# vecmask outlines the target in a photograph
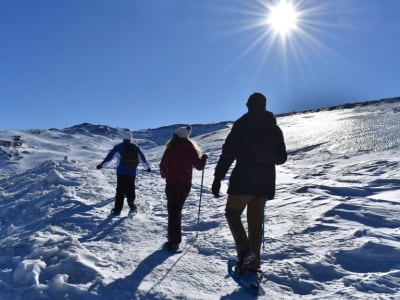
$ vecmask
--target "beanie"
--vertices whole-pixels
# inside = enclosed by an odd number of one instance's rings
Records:
[[[259,93],[252,93],[248,99],[247,104],[246,104],[249,110],[265,110],[266,108],[266,98],[263,94]]]
[[[190,126],[183,126],[185,127],[181,127],[177,128],[174,134],[176,136],[180,138],[189,138],[191,131],[192,127]]]
[[[126,132],[125,134],[124,132],[123,140],[131,141],[132,137],[132,136],[131,132]]]

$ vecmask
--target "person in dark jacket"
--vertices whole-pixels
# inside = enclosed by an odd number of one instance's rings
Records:
[[[137,156],[137,161],[140,161],[144,166],[146,171],[150,172],[151,170],[150,166],[147,161],[143,153],[139,147],[135,144],[131,142],[132,136],[130,132],[124,134],[123,142],[116,145],[107,155],[101,164],[97,165],[97,169],[100,169],[104,167],[116,156],[117,158],[117,167],[116,171],[117,175],[117,183],[115,200],[114,207],[111,212],[115,215],[120,215],[123,207],[125,195],[130,208],[130,212],[134,212],[138,209],[135,203],[136,194],[135,189],[135,184],[137,168],[137,164],[130,166],[124,165],[121,160],[122,155],[124,150],[126,146],[130,144],[136,150]]]
[[[179,127],[174,133],[172,138],[168,141],[159,166],[161,177],[166,179],[166,186],[165,191],[167,199],[168,221],[168,240],[165,245],[167,249],[174,251],[178,250],[182,239],[181,227],[182,211],[185,201],[189,194],[192,183],[192,171],[193,167],[199,170],[203,170],[208,156],[204,154],[199,159],[200,149],[197,144],[189,138],[191,131],[191,126],[184,127]]]
[[[249,97],[247,102],[248,112],[234,122],[234,124],[223,145],[221,154],[215,170],[212,192],[215,196],[219,196],[221,182],[234,160],[236,160],[236,164],[231,174],[230,179],[225,214],[228,224],[236,245],[238,260],[236,268],[236,273],[242,273],[248,270],[254,273],[258,273],[260,266],[260,251],[262,240],[262,230],[264,214],[264,208],[267,200],[273,199],[275,195],[275,179],[276,175],[275,166],[286,162],[287,154],[283,134],[276,122],[274,115],[266,109],[266,97],[260,93],[255,93]],[[248,235],[245,230],[241,220],[241,215],[247,206]]]

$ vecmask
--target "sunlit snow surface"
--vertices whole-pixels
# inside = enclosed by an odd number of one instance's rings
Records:
[[[137,202],[140,212],[132,219],[128,218],[126,205],[120,217],[110,218],[116,182],[114,165],[101,171],[94,168],[121,138],[124,129],[84,124],[61,130],[0,131],[0,299],[248,299],[248,294],[227,276],[226,262],[235,255],[234,245],[224,217],[225,197],[215,200],[209,190],[220,149],[232,123],[207,124],[193,127],[194,138],[210,158],[205,172],[199,226],[197,222],[199,208],[201,171],[194,171],[193,189],[184,207],[182,252],[172,255],[161,249],[165,241],[167,215],[163,181],[159,176],[158,165],[166,142],[176,126],[134,132],[134,136],[153,166],[152,174],[140,171],[137,180]],[[262,266],[265,276],[265,299],[400,299],[400,168],[399,163],[400,129],[400,101],[360,106],[351,108],[302,113],[277,118],[284,133],[289,154],[288,163],[277,168],[277,196],[266,207],[264,248],[262,254]],[[226,191],[228,181],[224,179],[222,190]]]

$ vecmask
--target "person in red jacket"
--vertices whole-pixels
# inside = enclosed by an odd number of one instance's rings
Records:
[[[167,142],[165,151],[159,164],[161,177],[166,179],[166,186],[165,191],[167,199],[168,221],[168,240],[165,245],[167,249],[174,251],[178,250],[182,239],[181,228],[182,209],[186,199],[190,191],[192,183],[192,170],[194,166],[198,170],[203,170],[208,156],[204,154],[199,159],[200,151],[199,146],[189,138],[191,131],[191,126],[184,126],[177,129],[174,133],[172,138]]]

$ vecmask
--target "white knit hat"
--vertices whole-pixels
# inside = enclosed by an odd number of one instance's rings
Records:
[[[177,128],[174,134],[180,138],[189,138],[192,128],[191,126],[183,126],[185,127],[181,127]]]
[[[123,140],[126,140],[131,141],[132,137],[132,136],[131,132],[126,132],[125,134],[124,132]]]

